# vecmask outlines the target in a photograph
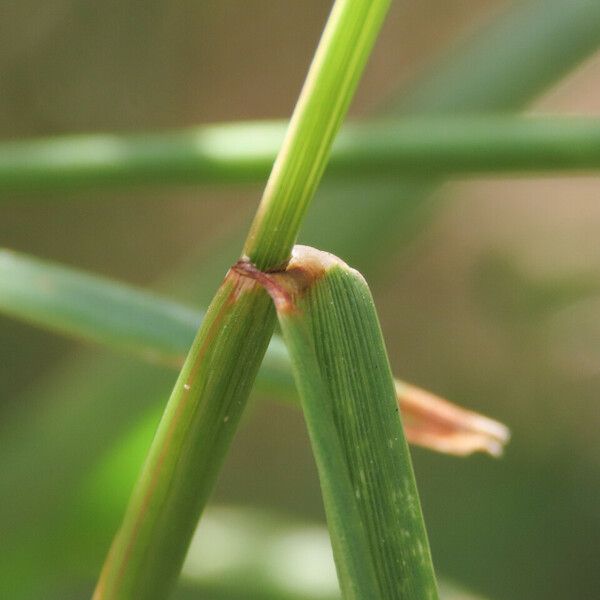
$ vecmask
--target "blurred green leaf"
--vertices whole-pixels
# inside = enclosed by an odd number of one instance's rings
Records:
[[[109,188],[131,185],[264,183],[283,139],[287,124],[284,120],[211,125],[174,132],[134,135],[103,134],[60,137],[38,140],[5,142],[0,144],[0,191],[60,191],[74,187],[82,189],[99,186]],[[348,178],[352,180],[394,178],[404,175],[423,176],[446,176],[485,173],[594,170],[600,168],[600,121],[590,118],[558,117],[523,118],[504,116],[477,116],[441,117],[437,116],[370,121],[345,126],[336,140],[326,172],[331,181]]]
[[[506,112],[538,96],[585,58],[591,55],[597,48],[600,25],[600,4],[592,0],[526,0],[508,4],[497,17],[477,31],[475,43],[464,42],[444,52],[444,57],[431,68],[429,72],[405,93],[398,106],[407,113],[448,114]]]
[[[203,315],[197,311],[159,296],[72,269],[65,268],[48,261],[37,260],[8,250],[0,250],[0,312],[61,333],[95,341],[161,363],[180,366]]]

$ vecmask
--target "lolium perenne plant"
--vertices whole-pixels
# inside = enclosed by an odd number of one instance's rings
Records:
[[[289,125],[267,123],[215,128],[149,137],[111,139],[96,137],[7,143],[0,146],[0,189],[10,190],[175,181],[236,182],[259,181],[277,156],[240,259],[231,267],[205,314],[135,289],[7,251],[0,252],[0,311],[70,335],[96,341],[177,369],[184,363],[94,590],[95,600],[167,598],[176,582],[197,525],[254,384],[301,403],[319,475],[339,585],[343,598],[430,599],[439,596],[406,440],[455,455],[481,450],[497,456],[509,435],[503,425],[454,405],[392,377],[375,308],[367,285],[360,274],[334,255],[294,243],[322,176],[331,150],[390,3],[384,0],[336,0]],[[408,173],[405,192],[421,200],[432,185],[419,177],[433,173],[435,180],[456,173],[597,168],[600,155],[598,124],[595,120],[428,116],[415,120],[392,119],[346,129],[333,152],[332,176]],[[498,24],[474,52],[478,62],[457,60],[405,98],[402,111],[444,112],[502,109],[524,102],[597,46],[600,36],[600,10],[589,2],[526,2]],[[157,400],[115,454],[108,470],[93,471],[80,489],[87,519],[98,509],[89,500],[90,489],[98,498],[117,482],[121,470],[129,480],[154,431]],[[535,50],[521,63],[507,61],[513,51],[499,42],[508,31]],[[579,34],[569,50],[549,59],[547,41],[577,30]],[[4,489],[17,489],[23,474],[11,469],[0,463]],[[28,508],[1,516],[8,541]],[[266,135],[270,146],[239,153],[240,139]],[[98,150],[106,141],[120,144],[119,160],[98,160]],[[286,585],[271,583],[272,597],[294,598]],[[458,96],[446,92],[448,80],[464,80]],[[224,154],[211,155],[211,140],[231,149]],[[200,321],[200,327],[185,361],[183,356]],[[0,577],[9,571],[0,550]],[[496,78],[493,66],[511,64]],[[277,320],[284,338],[272,336]],[[240,527],[240,540],[253,538]],[[53,460],[53,452],[35,461]],[[48,505],[61,494],[48,494]],[[235,521],[239,514],[220,515]],[[55,451],[68,454],[58,442]]]
[[[275,314],[269,297],[271,274],[285,271],[302,219],[325,168],[331,145],[344,117],[388,7],[388,1],[338,0],[334,5],[244,248],[244,256],[228,273],[209,308],[179,376],[135,488],[122,525],[112,544],[94,594],[94,599],[165,598],[177,579],[192,535],[240,416],[273,329]],[[306,347],[293,332],[297,321],[283,318],[278,299],[274,298],[291,354],[319,471],[342,594],[348,598],[438,598],[437,590],[412,470],[397,412],[394,385],[375,321],[370,320],[379,354],[374,364],[368,366],[382,381],[382,387],[356,386],[353,394],[363,402],[387,400],[371,420],[377,426],[360,432],[360,414],[353,405],[339,406],[325,401],[334,392],[320,381],[323,376],[312,363],[336,353],[333,347],[320,359]],[[346,408],[354,415],[347,427],[340,416]],[[392,472],[399,477],[390,490],[386,480]],[[395,423],[382,440],[379,427]],[[346,374],[347,387],[357,383]],[[360,351],[349,349],[360,362]],[[304,386],[308,378],[316,388]],[[352,449],[359,441],[364,450]],[[400,520],[404,529],[395,529]]]

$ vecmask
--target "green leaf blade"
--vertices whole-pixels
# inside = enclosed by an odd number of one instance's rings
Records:
[[[313,335],[305,318],[287,314],[280,321],[287,345],[293,358],[292,365],[300,395],[319,475],[340,586],[345,599],[356,599],[381,597],[373,558],[364,552],[368,544],[368,537],[357,505],[354,501],[354,492],[344,459],[344,453],[329,406],[325,402],[328,392],[323,380],[314,374],[320,373],[315,351]]]
[[[430,600],[438,597],[429,548],[409,453],[398,413],[394,384],[377,316],[369,290],[363,278],[340,261],[332,261],[331,256],[298,246],[286,274],[275,276],[292,300],[278,301],[277,291],[273,292],[283,333],[291,355],[298,387],[321,477],[323,494],[335,546],[349,551],[337,554],[342,589],[350,586],[343,581],[344,575],[359,578],[350,567],[360,558],[374,567],[378,585],[378,597],[405,600]],[[344,530],[343,526],[355,511],[359,513],[366,537]],[[297,270],[309,281],[299,292],[294,288]],[[317,435],[330,419],[334,426],[327,434]],[[347,541],[353,536],[353,546],[348,550]],[[331,498],[336,494],[342,494],[343,498]],[[346,565],[347,569],[340,569],[339,563]]]

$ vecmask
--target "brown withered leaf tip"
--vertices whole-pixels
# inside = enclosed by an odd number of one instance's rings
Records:
[[[496,457],[501,455],[504,447],[510,438],[509,429],[503,424],[472,411],[460,407],[431,393],[416,387],[396,381],[397,398],[402,415],[407,439],[410,443],[422,446],[443,453],[461,456],[469,455],[475,452],[485,452]]]

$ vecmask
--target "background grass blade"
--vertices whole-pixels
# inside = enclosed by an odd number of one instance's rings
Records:
[[[48,261],[37,260],[8,250],[0,250],[0,310],[4,313],[43,327],[82,339],[88,339],[159,362],[175,366],[181,365],[202,317],[198,311],[151,293],[139,291],[129,286],[119,285],[104,278],[90,275],[74,269],[69,269]]]
[[[384,106],[387,115],[443,115],[503,113],[521,109],[594,52],[600,42],[600,4],[586,0],[531,0],[511,4],[506,11],[477,32],[472,38],[452,50],[445,49],[441,57],[412,85]],[[381,263],[378,259],[387,252],[406,243],[422,230],[440,203],[440,196],[435,198],[430,194],[444,179],[409,177],[403,178],[391,185],[387,182],[354,183],[328,190],[327,202],[316,202],[308,216],[301,242],[317,247],[325,247],[365,273],[371,281]],[[352,248],[347,247],[347,239],[355,239]],[[336,223],[335,231],[328,225],[332,222]],[[365,197],[371,198],[369,204],[363,201]]]
[[[420,508],[410,457],[397,411],[395,389],[373,301],[364,279],[340,260],[326,253],[300,246],[294,249],[293,257],[284,273],[270,276],[266,285],[275,302],[279,321],[288,347],[319,473],[340,583],[344,594],[366,576],[354,566],[370,564],[375,573],[377,588],[360,597],[412,600],[434,599],[438,597],[427,537]],[[358,513],[363,532],[358,528],[353,513]]]
[[[224,588],[234,594],[225,596],[231,600],[266,597],[270,600],[339,600],[340,596],[327,528],[311,524],[297,523],[259,511],[232,507],[217,507],[207,510],[207,522],[201,524],[191,546],[189,555],[182,572],[181,598],[198,598],[199,592],[204,591],[218,595]],[[442,579],[440,583],[440,597],[444,600],[484,600]],[[205,526],[218,539],[221,535],[235,541],[235,547],[253,548],[254,552],[249,552],[242,556],[237,553],[227,553],[218,545],[210,544],[203,530]],[[208,562],[221,562],[225,571],[219,579],[204,565]],[[259,575],[255,590],[249,573]],[[299,572],[297,567],[302,564],[312,565],[309,569]],[[293,546],[294,541],[303,542]]]
[[[586,0],[530,0],[512,4],[496,19],[478,32],[476,44],[456,47],[454,52],[447,52],[445,56],[420,83],[409,89],[397,107],[411,113],[485,113],[505,111],[532,99],[590,54],[597,46],[600,33],[600,4]]]
[[[0,143],[0,191],[61,191],[66,189],[97,187],[111,188],[130,185],[262,183],[267,176],[284,136],[286,124],[283,120],[206,126],[182,131],[129,136],[103,134]],[[520,117],[428,117],[370,121],[345,126],[333,145],[331,158],[326,171],[330,178],[382,178],[403,175],[455,175],[459,174],[546,171],[580,171],[600,168],[600,124],[597,119],[565,117],[524,118]]]
[[[209,591],[228,587],[239,592],[231,599],[258,598],[268,590],[267,597],[273,600],[336,600],[340,598],[328,532],[325,527],[291,522],[259,511],[230,507],[217,507],[207,511],[207,523],[202,523],[192,543],[190,553],[182,572],[183,588],[188,590],[189,598],[197,598],[199,589]],[[238,553],[221,553],[220,547],[209,543],[202,530],[205,525],[213,531],[213,536],[223,535],[235,540],[234,547],[248,547],[254,550],[240,557]],[[444,600],[484,600],[442,579],[440,585],[440,597]],[[211,586],[216,577],[204,564],[211,555],[216,563],[219,558],[228,571]],[[250,579],[244,574],[259,572],[261,584],[254,590],[240,584],[241,579],[246,582]],[[298,565],[311,565],[306,571],[298,572]],[[273,548],[278,548],[278,553],[273,552]],[[243,574],[238,576],[236,569]],[[294,546],[293,541],[300,542]]]

